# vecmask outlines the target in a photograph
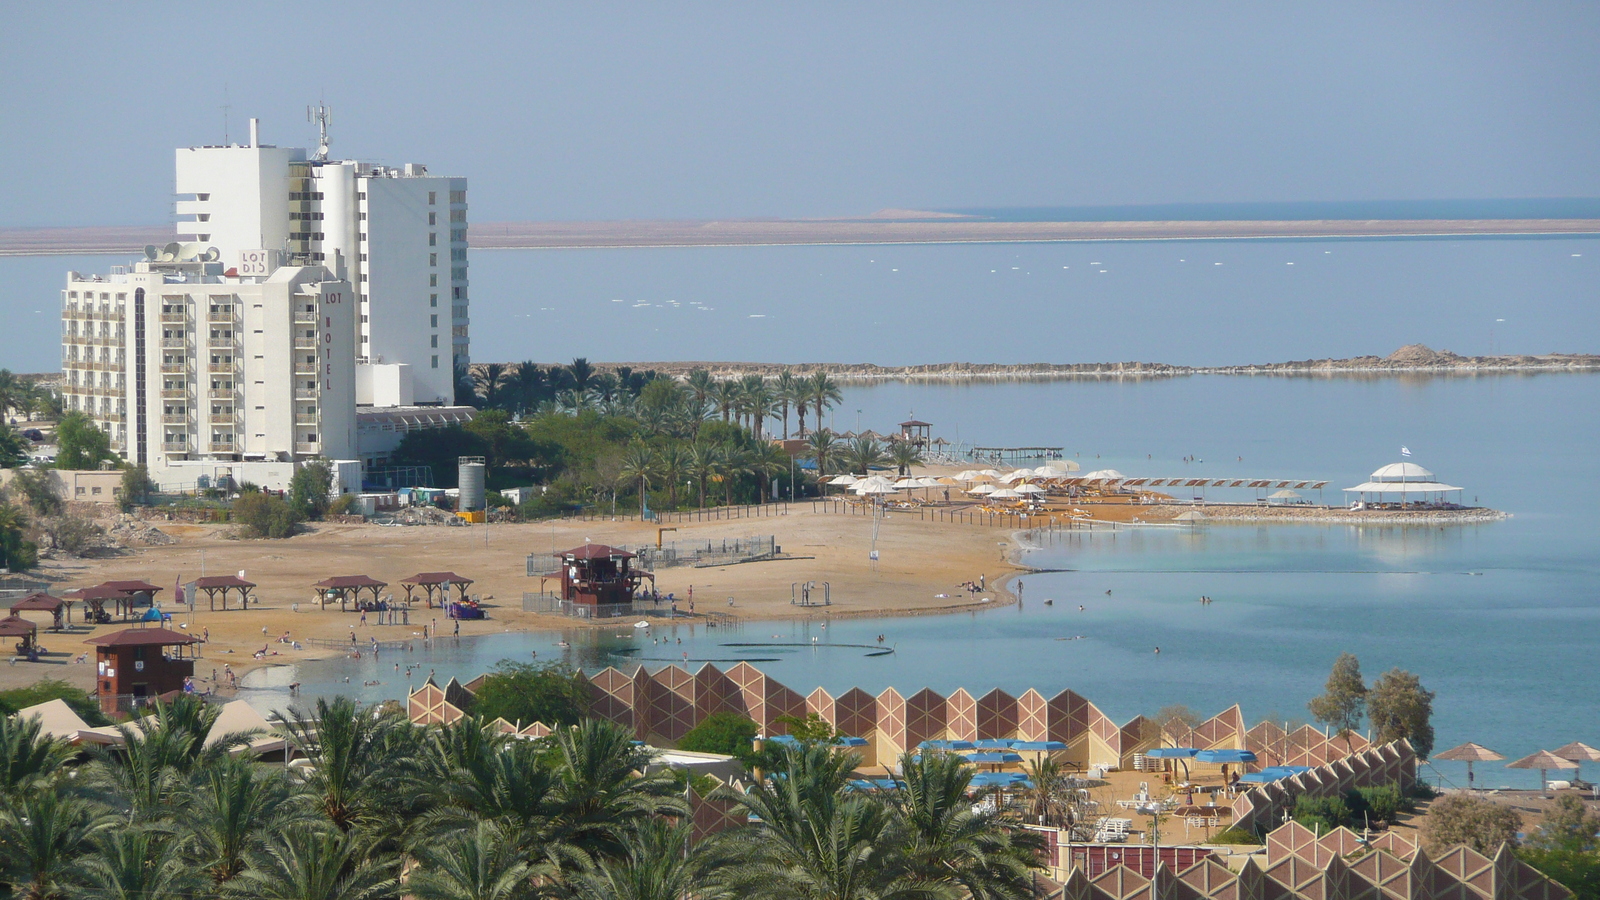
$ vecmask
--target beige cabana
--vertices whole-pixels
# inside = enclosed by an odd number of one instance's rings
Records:
[[[427,572],[414,575],[399,582],[405,591],[405,599],[409,606],[413,600],[413,589],[420,588],[424,590],[427,607],[432,608],[435,604],[434,600],[436,590],[438,594],[438,605],[443,608],[449,600],[450,587],[456,587],[458,594],[458,599],[464,602],[467,598],[467,588],[473,583],[473,579],[447,571],[445,572]]]
[[[1578,769],[1578,764],[1562,758],[1548,751],[1542,750],[1526,757],[1507,764],[1506,768],[1529,769],[1538,769],[1541,773],[1541,794],[1548,790],[1547,770]]]
[[[241,609],[247,609],[250,601],[250,593],[257,585],[234,575],[200,577],[194,583],[195,590],[207,592],[209,609],[216,611],[216,602],[220,594],[223,612],[228,610],[228,593],[237,589],[240,599]]]
[[[1582,742],[1573,742],[1551,751],[1554,755],[1572,762],[1578,766],[1581,771],[1582,762],[1600,762],[1600,751]],[[1574,780],[1579,779],[1580,771],[1574,771]]]
[[[1468,790],[1472,789],[1474,778],[1472,766],[1476,762],[1489,762],[1502,760],[1506,757],[1471,741],[1445,751],[1434,754],[1434,759],[1450,761],[1461,761],[1467,763],[1468,779]]]

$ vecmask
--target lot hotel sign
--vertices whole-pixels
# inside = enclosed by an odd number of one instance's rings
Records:
[[[236,272],[239,277],[268,277],[278,266],[278,251],[263,249],[241,250]],[[320,315],[321,326],[318,344],[322,349],[322,370],[320,374],[324,391],[332,391],[332,345],[334,341],[334,328],[331,315]],[[323,292],[321,299],[324,306],[343,303],[342,291]]]

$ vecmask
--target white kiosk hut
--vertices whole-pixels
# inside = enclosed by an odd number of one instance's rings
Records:
[[[1373,472],[1368,482],[1343,490],[1345,494],[1357,494],[1357,500],[1351,504],[1353,508],[1363,508],[1369,504],[1393,503],[1396,496],[1401,506],[1440,505],[1448,504],[1447,495],[1454,493],[1458,504],[1463,488],[1437,482],[1435,474],[1416,463],[1400,462],[1387,465]]]

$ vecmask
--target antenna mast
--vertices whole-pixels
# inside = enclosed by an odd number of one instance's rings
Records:
[[[327,159],[330,147],[330,142],[328,130],[332,120],[332,108],[324,105],[307,106],[308,121],[317,124],[319,128],[319,145],[312,158],[319,161]]]

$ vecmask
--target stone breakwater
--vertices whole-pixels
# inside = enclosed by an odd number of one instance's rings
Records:
[[[1372,355],[1344,358],[1223,366],[1188,366],[1139,361],[1059,364],[1050,363],[998,364],[955,362],[905,366],[884,366],[868,363],[801,363],[793,364],[701,361],[616,363],[599,364],[597,368],[611,370],[625,365],[637,370],[651,369],[680,378],[695,369],[704,369],[718,379],[757,375],[771,377],[786,369],[800,376],[822,371],[840,382],[909,381],[1121,379],[1166,378],[1208,375],[1255,375],[1296,377],[1384,378],[1398,376],[1468,376],[1552,372],[1600,372],[1600,355],[1555,353],[1534,355],[1461,356],[1447,350],[1437,352],[1421,344],[1412,344],[1383,357]]]
[[[1384,510],[1376,509],[1354,510],[1336,507],[1225,505],[1189,506],[1164,505],[1151,508],[1140,517],[1151,522],[1174,518],[1181,513],[1199,509],[1206,517],[1203,523],[1232,524],[1273,523],[1370,524],[1400,526],[1424,526],[1486,523],[1510,518],[1510,513],[1484,508],[1425,510]]]

